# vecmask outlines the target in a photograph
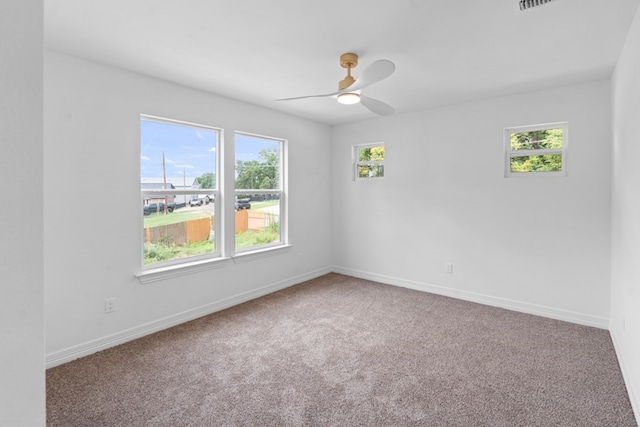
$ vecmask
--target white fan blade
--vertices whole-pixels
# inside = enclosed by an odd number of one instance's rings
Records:
[[[390,76],[395,70],[395,65],[390,60],[377,60],[367,67],[359,78],[350,86],[342,90],[331,93],[325,94],[311,95],[280,99],[274,101],[286,101],[319,97],[329,97],[338,95],[343,93],[354,92],[367,87]],[[377,102],[381,101],[371,100]]]
[[[371,111],[379,115],[383,115],[384,116],[393,114],[395,111],[395,109],[389,105],[381,101],[371,98],[365,96],[360,93],[360,103]]]
[[[360,77],[350,86],[339,92],[350,92],[362,89],[371,85],[388,77],[395,71],[395,67],[394,63],[388,60],[377,60],[365,69]]]
[[[340,93],[340,91],[337,91],[332,93],[326,94],[311,95],[296,97],[288,98],[273,100],[276,101],[286,101],[302,99],[308,98],[321,97],[329,97],[334,96]]]

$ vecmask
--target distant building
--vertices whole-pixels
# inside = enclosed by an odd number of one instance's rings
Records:
[[[176,177],[166,177],[167,188],[172,189],[184,190],[193,189],[199,189],[200,187],[196,177],[189,177],[180,176]],[[162,189],[164,184],[164,178],[160,177],[141,177],[141,189]],[[183,195],[173,196],[171,201],[168,200],[168,203],[187,204],[193,195]],[[153,199],[148,196],[145,196],[144,205],[158,201],[164,201],[164,197],[160,200]]]
[[[143,195],[143,205],[148,205],[152,203],[156,203],[165,202],[165,198],[168,205],[174,203],[175,203],[175,195],[165,196],[160,197],[151,195]],[[163,189],[164,185],[162,182],[158,183],[147,183],[141,182],[141,189]],[[175,188],[173,185],[167,182],[167,187],[171,189]]]

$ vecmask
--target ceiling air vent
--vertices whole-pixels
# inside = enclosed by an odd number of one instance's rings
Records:
[[[522,11],[541,6],[549,2],[554,1],[552,0],[520,0],[519,3],[519,7],[521,11]]]

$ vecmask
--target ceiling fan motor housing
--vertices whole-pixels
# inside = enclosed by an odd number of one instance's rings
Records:
[[[351,76],[349,75],[339,82],[339,90],[342,90],[347,88],[352,85],[355,81],[355,79]]]

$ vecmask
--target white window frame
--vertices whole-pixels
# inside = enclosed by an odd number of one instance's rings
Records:
[[[288,146],[288,142],[286,139],[263,135],[241,131],[235,131],[234,136],[238,135],[270,140],[280,143],[279,189],[236,189],[234,184],[234,192],[233,203],[235,204],[236,199],[245,195],[277,194],[279,201],[279,233],[280,237],[278,241],[246,248],[237,248],[234,243],[234,262],[241,262],[245,259],[254,259],[255,257],[247,257],[247,255],[256,255],[260,256],[264,255],[266,251],[290,246],[288,240],[287,195]],[[236,163],[234,160],[234,174]],[[232,236],[234,242],[236,237]]]
[[[363,149],[381,147],[385,148],[385,160],[386,158],[386,148],[384,142],[379,142],[375,143],[359,144],[353,146],[352,155],[352,165],[353,181],[362,181],[374,179],[384,179],[385,173],[383,173],[383,176],[372,176],[360,177],[358,172],[359,166],[382,166],[384,171],[385,162],[384,160],[380,161],[359,161],[359,151]]]
[[[568,122],[551,123],[504,128],[504,159],[505,177],[542,176],[567,176],[567,159],[569,136]],[[562,129],[563,139],[561,148],[549,149],[527,150],[512,150],[510,140],[512,134],[519,133],[548,130],[549,129]],[[555,154],[561,155],[562,163],[562,171],[545,171],[511,172],[511,159],[515,157],[519,157],[549,155]]]
[[[141,205],[146,195],[158,198],[163,196],[200,195],[206,196],[213,195],[214,199],[214,228],[215,244],[214,251],[206,254],[197,255],[150,264],[144,264],[144,255],[141,251],[140,263],[142,272],[138,277],[144,282],[143,277],[147,276],[152,278],[145,281],[153,281],[154,273],[165,273],[175,267],[186,266],[197,269],[202,263],[222,259],[221,218],[220,193],[221,161],[220,150],[223,139],[223,130],[212,126],[166,118],[149,115],[141,114],[138,121],[149,121],[166,124],[198,128],[217,133],[215,161],[216,185],[214,189],[141,189]],[[140,218],[141,229],[144,230],[144,215],[140,210]]]

